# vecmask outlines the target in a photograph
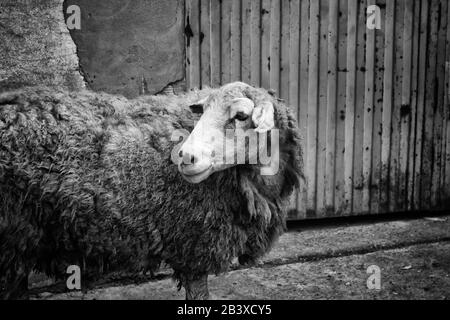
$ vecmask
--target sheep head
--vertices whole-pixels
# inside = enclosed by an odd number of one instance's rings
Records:
[[[278,153],[278,137],[275,128],[273,98],[264,90],[254,88],[244,83],[236,82],[224,86],[214,92],[191,107],[194,112],[203,114],[200,119],[177,153],[179,171],[188,182],[198,183],[209,177],[212,173],[239,165],[255,165],[260,166],[262,175],[276,174],[278,167],[277,161]],[[270,157],[267,155],[270,147]]]

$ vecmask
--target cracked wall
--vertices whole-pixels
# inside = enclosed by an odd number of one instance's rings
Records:
[[[164,1],[150,0],[117,0],[103,1],[81,0],[65,0],[64,8],[73,5],[78,5],[81,10],[81,30],[71,30],[71,35],[77,47],[81,70],[89,88],[93,90],[121,94],[131,98],[143,94],[153,94],[161,91],[169,84],[180,82],[184,79],[184,71],[183,0],[168,0]]]
[[[64,0],[0,0],[0,90],[11,89],[27,85],[43,85],[63,87],[70,90],[77,90],[83,87],[84,83],[79,71],[78,59],[75,46],[66,27],[62,9]]]

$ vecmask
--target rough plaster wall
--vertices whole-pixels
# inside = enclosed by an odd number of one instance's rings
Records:
[[[76,48],[66,27],[63,14],[63,0],[0,0],[0,91],[25,85],[34,85],[39,84],[64,87],[70,90],[78,90],[84,86],[84,82],[79,72],[78,58],[76,54]]]
[[[89,88],[96,91],[105,91],[111,93],[119,93],[129,97],[134,97],[141,94],[153,94],[162,90],[169,84],[181,81],[184,77],[184,67],[183,0],[112,0],[104,1],[82,0],[66,0],[65,8],[71,5],[78,5],[81,10],[81,30],[72,30],[71,35],[78,48],[78,54],[80,61],[80,66]]]

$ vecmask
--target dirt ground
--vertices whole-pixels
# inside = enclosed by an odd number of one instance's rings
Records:
[[[225,274],[209,278],[211,299],[359,299],[450,299],[450,216],[439,217],[396,221],[315,228],[301,228],[285,234],[275,248],[257,267],[237,269]],[[161,280],[130,284],[110,283],[86,292],[69,292],[61,293],[43,292],[35,295],[33,299],[153,299],[157,300],[176,299],[184,299],[184,290],[177,291],[175,283],[169,278],[170,270],[163,270],[160,275]],[[374,279],[379,279],[380,288],[368,288],[368,284],[378,284]],[[379,270],[379,278],[374,278],[373,270]]]

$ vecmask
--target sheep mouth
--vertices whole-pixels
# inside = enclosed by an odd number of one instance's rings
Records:
[[[202,171],[198,172],[189,171],[187,172],[180,168],[180,172],[184,179],[189,182],[194,184],[199,183],[203,181],[207,178],[209,177],[212,172],[212,165],[206,169]]]

